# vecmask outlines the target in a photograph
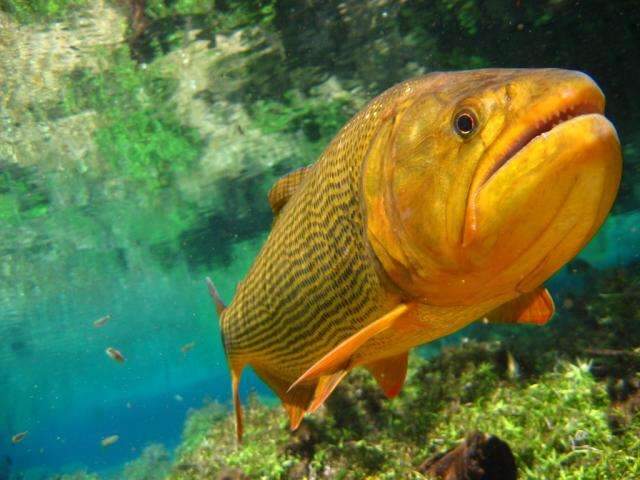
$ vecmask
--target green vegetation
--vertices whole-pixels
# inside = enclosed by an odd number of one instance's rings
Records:
[[[0,11],[4,11],[12,16],[22,23],[30,23],[42,21],[48,21],[59,20],[67,16],[79,7],[83,7],[88,4],[88,0],[0,0]]]
[[[294,133],[302,131],[310,142],[320,143],[324,146],[355,112],[353,104],[349,99],[344,97],[333,99],[328,101],[321,98],[308,98],[295,91],[289,91],[285,93],[282,101],[268,100],[258,100],[253,105],[253,115],[256,126],[267,134],[279,132]]]
[[[104,68],[97,72],[86,70],[75,72],[69,82],[60,107],[64,113],[71,114],[86,110],[94,110],[99,114],[100,124],[95,136],[96,145],[103,159],[112,168],[110,173],[134,182],[136,188],[142,188],[148,191],[169,186],[176,174],[192,166],[200,154],[202,143],[196,132],[181,125],[174,111],[175,107],[171,97],[175,89],[172,81],[161,76],[151,68],[139,65],[132,60],[128,48],[122,47],[111,54],[104,53]]]
[[[163,445],[159,444],[151,444],[145,448],[139,458],[125,465],[122,475],[122,478],[129,480],[163,480],[169,472],[170,466],[170,457],[169,453]]]
[[[251,402],[246,421],[248,429],[244,444],[236,450],[234,446],[233,422],[230,417],[212,424],[197,448],[180,453],[170,476],[173,480],[207,478],[231,468],[241,471],[250,478],[374,478],[378,479],[421,478],[416,469],[425,459],[458,443],[471,430],[485,431],[498,436],[510,445],[516,457],[522,477],[526,479],[555,478],[571,479],[634,478],[640,473],[640,421],[635,420],[619,435],[612,434],[607,421],[609,403],[605,386],[597,382],[589,371],[588,364],[563,364],[533,381],[521,383],[508,380],[503,369],[491,361],[494,353],[489,347],[471,344],[449,352],[446,360],[426,361],[414,357],[405,391],[394,402],[382,401],[372,380],[362,372],[355,372],[346,385],[338,390],[325,411],[307,418],[299,431],[292,435],[287,433],[284,412]],[[475,364],[464,360],[485,356],[485,362]],[[462,367],[462,376],[452,375]]]

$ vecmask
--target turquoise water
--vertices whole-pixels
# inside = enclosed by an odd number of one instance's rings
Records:
[[[555,66],[585,70],[596,78],[609,100],[608,115],[618,128],[625,155],[623,183],[618,200],[603,229],[578,258],[549,282],[558,304],[590,282],[582,270],[586,262],[596,272],[640,263],[640,103],[637,96],[639,28],[629,2],[601,11],[551,1],[544,12],[512,2],[492,18],[500,28],[481,50],[460,40],[491,35],[475,2],[437,2],[438,8],[411,1],[405,7],[347,4],[371,26],[350,34],[326,27],[338,40],[308,38],[312,16],[336,22],[338,6],[312,9],[299,2],[227,2],[218,12],[206,2],[148,2],[146,30],[113,2],[49,2],[60,8],[28,8],[21,1],[0,2],[0,258],[0,480],[48,478],[57,473],[87,469],[110,478],[121,478],[122,465],[139,457],[146,446],[161,443],[170,451],[179,445],[187,413],[213,401],[230,405],[230,381],[215,312],[204,278],[212,276],[224,300],[229,301],[267,235],[272,220],[265,194],[275,179],[294,168],[312,162],[338,128],[370,98],[397,81],[432,70],[501,66]],[[579,39],[580,46],[551,42],[520,61],[527,41],[515,36],[529,31],[532,50],[544,37]],[[254,392],[268,402],[274,394],[251,373],[243,378],[242,397]],[[434,356],[442,345],[475,335],[473,327],[422,351]],[[604,39],[600,17],[625,24]],[[109,346],[121,352],[126,361],[118,363],[104,352]],[[241,37],[238,33],[252,26],[267,31]],[[100,441],[114,434],[120,439],[106,448]],[[108,315],[110,319],[98,329],[93,322]],[[13,444],[13,435],[29,432],[21,442]]]

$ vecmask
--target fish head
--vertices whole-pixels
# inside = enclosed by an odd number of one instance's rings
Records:
[[[472,305],[498,298],[509,299],[536,288],[578,253],[599,229],[613,204],[620,182],[622,163],[620,144],[614,127],[604,116],[604,95],[592,79],[580,72],[554,69],[489,69],[473,71],[431,74],[401,86],[405,91],[389,106],[365,158],[363,170],[363,194],[368,239],[378,263],[389,279],[407,295],[433,305]]]

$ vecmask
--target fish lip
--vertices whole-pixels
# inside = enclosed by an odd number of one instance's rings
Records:
[[[514,139],[509,147],[497,160],[480,184],[480,189],[484,187],[499,171],[534,141],[545,138],[550,134],[566,124],[582,116],[594,114],[603,115],[604,111],[603,105],[599,105],[594,101],[582,101],[575,103],[571,103],[557,110],[553,113],[545,115]]]

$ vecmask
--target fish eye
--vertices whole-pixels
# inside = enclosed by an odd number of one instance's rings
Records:
[[[466,109],[459,112],[455,115],[453,125],[455,130],[458,135],[464,138],[467,138],[474,133],[477,127],[478,123],[476,115],[470,109]]]

